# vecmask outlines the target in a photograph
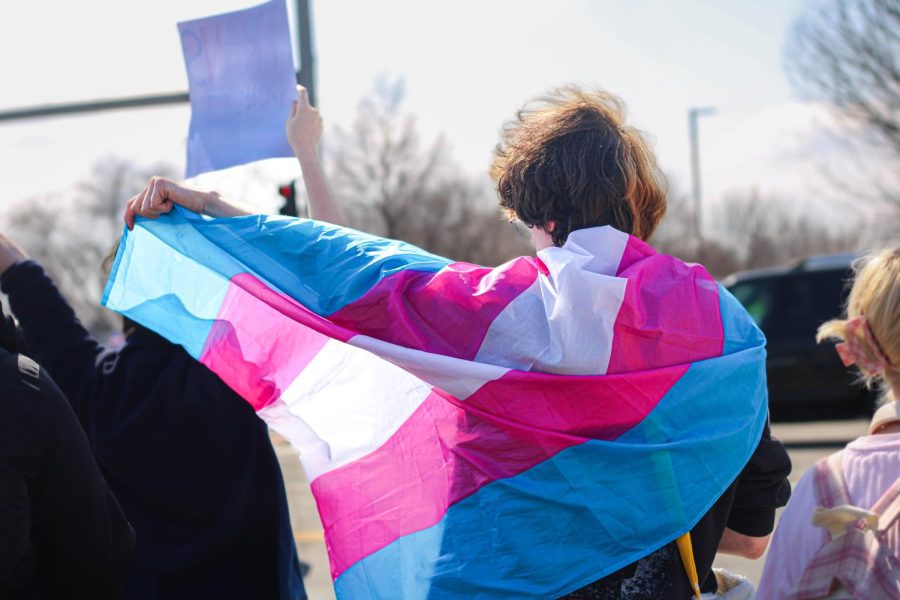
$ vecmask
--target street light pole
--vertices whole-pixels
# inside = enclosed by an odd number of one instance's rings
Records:
[[[691,158],[692,192],[694,208],[694,232],[699,254],[702,255],[703,247],[702,218],[702,201],[699,150],[698,117],[715,114],[716,110],[710,107],[695,107],[688,110],[689,123],[689,131]]]

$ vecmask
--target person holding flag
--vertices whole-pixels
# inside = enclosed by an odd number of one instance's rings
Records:
[[[58,568],[59,578],[43,564],[49,597],[97,598],[120,597],[129,600],[216,598],[221,600],[257,597],[285,600],[305,600],[306,594],[290,521],[283,478],[268,430],[239,396],[181,348],[127,318],[123,319],[124,346],[117,348],[104,347],[82,324],[50,275],[19,246],[0,232],[0,286],[20,324],[23,343],[63,390],[72,425],[61,410],[52,424],[68,437],[80,434],[85,449],[94,451],[97,480],[101,471],[137,536],[115,558],[122,565],[121,585],[108,593],[99,591],[118,571],[98,580],[94,564],[75,580],[66,573],[94,557],[86,552]],[[60,468],[46,470],[50,480],[39,497],[47,513],[55,504],[73,504],[63,517],[84,508],[82,494],[54,495],[53,490],[65,490],[75,475],[94,474],[86,465],[72,471],[69,476],[59,477]],[[54,527],[59,536],[75,528],[95,528],[94,519],[69,520]],[[54,448],[81,454],[80,440],[58,439]],[[115,530],[93,550],[102,551],[112,542],[124,546]],[[62,546],[45,552],[51,564]],[[94,580],[95,591],[89,593],[81,580]],[[6,427],[28,432],[11,419]],[[5,597],[4,577],[0,574],[0,597]],[[96,536],[86,536],[79,543],[89,546]],[[56,390],[42,379],[45,393]],[[13,445],[21,435],[6,439]]]
[[[503,209],[528,228],[537,254],[491,268],[450,261],[409,245],[346,229],[315,154],[322,123],[302,93],[286,126],[310,195],[310,220],[262,216],[221,196],[156,177],[127,204],[124,236],[103,302],[174,341],[215,372],[299,449],[322,517],[336,591],[339,598],[684,598],[718,589],[711,568],[716,550],[757,558],[766,547],[776,508],[787,503],[790,462],[784,449],[768,432],[764,337],[740,305],[701,268],[657,253],[647,243],[666,211],[664,182],[648,143],[624,121],[624,104],[612,94],[563,88],[527,105],[505,129],[491,168]]]

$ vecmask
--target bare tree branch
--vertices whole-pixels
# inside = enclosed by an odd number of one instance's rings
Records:
[[[710,211],[709,218],[711,233],[704,241],[703,249],[699,249],[693,240],[693,216],[687,196],[671,188],[667,213],[652,242],[657,249],[690,262],[701,262],[715,277],[722,277],[736,271],[781,265],[812,255],[859,250],[878,243],[874,233],[874,228],[863,221],[845,220],[840,227],[806,210],[802,210],[787,198],[763,197],[755,190],[730,194]]]
[[[886,156],[890,163],[900,167],[900,4],[895,0],[824,0],[795,23],[785,49],[785,65],[793,86],[805,99],[824,103],[845,126],[843,133],[859,140]],[[900,208],[900,183],[862,175],[856,185],[873,189],[882,201]]]
[[[392,82],[381,80],[376,85],[374,93],[360,102],[355,120],[349,130],[338,129],[327,157],[336,194],[350,207],[351,217],[358,227],[415,244],[437,254],[481,264],[495,264],[528,252],[529,248],[502,219],[487,181],[472,182],[450,158],[442,137],[426,145],[422,141],[413,116],[403,111],[404,87],[402,81]]]
[[[12,236],[37,260],[45,267],[60,287],[86,327],[98,334],[108,333],[115,328],[117,320],[113,314],[100,306],[99,302],[106,277],[101,272],[102,259],[112,250],[123,227],[121,215],[126,201],[143,187],[151,174],[172,175],[173,169],[162,164],[151,169],[141,168],[116,158],[107,158],[95,165],[89,178],[76,185],[67,199],[58,196],[31,199],[15,207],[7,213],[5,220]],[[76,211],[63,210],[63,205],[74,202],[80,208]]]

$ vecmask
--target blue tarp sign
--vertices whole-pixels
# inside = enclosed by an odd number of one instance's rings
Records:
[[[186,177],[267,158],[294,156],[284,134],[284,124],[296,95],[296,82],[285,0],[272,0],[263,4],[242,10],[184,22],[178,24],[188,78],[192,113],[187,148]]]

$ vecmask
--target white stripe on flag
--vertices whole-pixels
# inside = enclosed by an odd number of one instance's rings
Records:
[[[508,372],[508,368],[441,355],[404,347],[366,336],[359,335],[352,338],[349,343],[372,352],[411,372],[434,387],[438,388],[463,401],[488,382],[498,379]]]
[[[381,446],[409,417],[430,393],[431,388],[412,374],[366,351],[335,340],[330,339],[282,394],[279,400],[259,410],[258,415],[299,449],[309,480],[364,456]]]
[[[627,280],[615,276],[628,240],[628,235],[609,227],[572,231],[564,247],[543,249],[538,255],[550,272],[549,276],[540,275],[531,286],[506,306],[490,327],[476,357],[478,362],[503,365],[513,368],[563,374],[605,374],[609,364],[615,321],[624,297]]]

